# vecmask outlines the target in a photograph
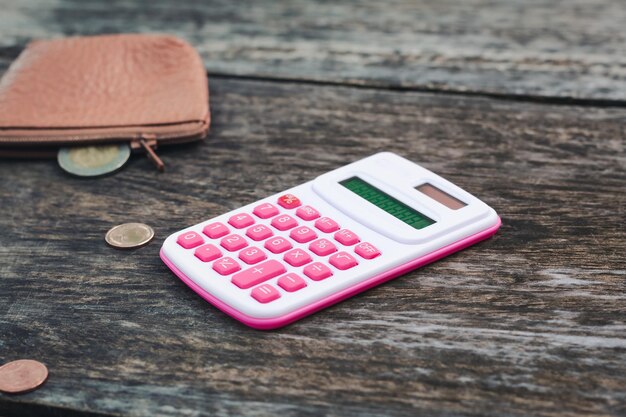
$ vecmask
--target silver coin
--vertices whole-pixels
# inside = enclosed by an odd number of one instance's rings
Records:
[[[154,230],[149,226],[142,223],[127,223],[115,226],[107,232],[105,239],[108,244],[116,248],[124,249],[137,248],[145,245],[151,241],[154,236]]]
[[[86,177],[99,176],[113,172],[121,168],[128,160],[130,156],[130,146],[127,144],[112,144],[109,145],[61,148],[58,153],[57,158],[59,166],[68,173],[79,176]]]

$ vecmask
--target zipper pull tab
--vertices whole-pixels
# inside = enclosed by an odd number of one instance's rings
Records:
[[[155,135],[147,134],[142,134],[137,140],[137,145],[133,147],[137,149],[140,145],[144,150],[148,158],[153,162],[156,167],[160,172],[164,172],[164,164],[162,160],[157,155],[154,150],[157,146],[156,137]]]

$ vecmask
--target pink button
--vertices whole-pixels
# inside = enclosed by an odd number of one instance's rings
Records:
[[[315,262],[304,268],[304,274],[314,281],[319,281],[332,276],[332,271],[325,265],[319,262]]]
[[[222,255],[220,250],[215,246],[211,244],[207,244],[197,248],[194,254],[198,258],[203,262],[207,262],[212,261],[218,258]]]
[[[301,277],[294,273],[290,273],[285,275],[278,279],[277,284],[286,291],[290,292],[294,292],[307,286],[306,282]]]
[[[291,194],[287,194],[278,198],[278,204],[284,208],[288,209],[292,209],[297,207],[301,205],[300,201],[295,195]]]
[[[283,215],[276,217],[272,220],[271,225],[277,229],[283,231],[290,229],[298,225],[297,221],[289,215]]]
[[[281,237],[277,237],[272,239],[267,240],[264,245],[266,249],[275,254],[281,253],[291,248],[292,248],[292,244],[287,240]]]
[[[365,242],[358,244],[355,248],[355,252],[360,256],[366,259],[372,259],[380,255],[380,251],[375,247],[372,244]]]
[[[240,288],[245,289],[266,281],[286,272],[284,265],[278,261],[274,260],[269,260],[262,263],[235,274],[232,278],[232,282]]]
[[[278,214],[279,212],[278,208],[273,205],[273,204],[268,203],[264,203],[255,207],[253,211],[253,214],[262,219],[266,219],[274,216]]]
[[[241,269],[240,265],[233,259],[229,257],[224,257],[214,262],[212,268],[217,272],[222,275],[228,275],[233,273]]]
[[[242,250],[239,254],[239,258],[248,264],[255,264],[267,258],[266,254],[260,249],[256,247],[250,247]]]
[[[339,229],[339,225],[333,220],[327,217],[320,217],[315,223],[315,227],[322,231],[322,232],[329,233],[333,232]]]
[[[337,251],[336,246],[332,242],[327,239],[322,238],[317,240],[313,242],[309,245],[309,249],[314,253],[319,256],[324,256],[328,255]]]
[[[288,263],[293,266],[301,266],[308,263],[312,261],[311,256],[305,251],[301,249],[294,249],[284,254],[284,260]]]
[[[359,264],[354,257],[346,252],[339,252],[329,257],[329,263],[338,269],[345,270],[353,267]]]
[[[204,243],[203,239],[198,233],[191,231],[185,233],[180,235],[177,239],[177,243],[186,249],[190,249],[196,247]]]
[[[229,230],[227,226],[220,222],[215,222],[208,225],[203,229],[203,233],[212,239],[216,239],[224,236],[228,234]]]
[[[256,241],[260,241],[272,236],[273,234],[272,230],[268,227],[264,225],[256,225],[247,229],[246,234],[247,236]]]
[[[235,251],[243,248],[247,246],[248,244],[245,239],[241,236],[236,234],[232,234],[223,238],[220,243],[224,248],[230,251]]]
[[[334,234],[334,238],[339,242],[344,245],[348,246],[353,245],[361,241],[360,240],[359,238],[356,234],[351,231],[347,229],[343,229]]]
[[[267,303],[275,300],[281,297],[277,289],[272,286],[268,284],[264,284],[252,290],[251,296],[261,303]]]
[[[317,238],[317,234],[313,230],[306,226],[302,226],[292,230],[290,234],[291,238],[300,243],[305,243]]]
[[[299,208],[298,208],[296,212],[296,215],[304,220],[308,221],[313,220],[319,217],[320,217],[320,213],[315,209],[310,206],[303,206]]]
[[[239,229],[252,225],[255,221],[253,217],[246,213],[241,213],[233,216],[229,218],[228,223],[232,225],[234,227]]]

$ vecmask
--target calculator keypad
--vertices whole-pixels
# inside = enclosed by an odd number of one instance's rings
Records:
[[[286,194],[277,199],[277,205],[287,210],[295,209],[295,217],[271,203],[262,203],[253,208],[252,213],[240,212],[230,217],[227,223],[241,233],[232,233],[228,226],[221,222],[213,222],[205,226],[202,231],[205,237],[194,231],[185,232],[177,237],[178,244],[185,249],[195,249],[194,254],[199,262],[212,262],[212,269],[222,276],[230,276],[231,283],[243,290],[251,289],[249,295],[260,303],[268,303],[281,297],[281,291],[288,293],[305,291],[311,281],[320,281],[334,277],[333,269],[343,271],[359,266],[359,260],[371,260],[382,254],[372,243],[361,241],[355,233],[347,229],[341,229],[339,224],[330,217],[322,216],[313,206],[305,205],[293,194]],[[282,259],[268,259],[267,251],[277,255],[282,254]],[[230,256],[222,256],[229,252],[235,252]],[[207,236],[210,242],[205,242]]]

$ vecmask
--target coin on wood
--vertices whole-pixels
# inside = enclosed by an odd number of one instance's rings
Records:
[[[114,144],[108,145],[77,147],[61,148],[58,153],[57,158],[59,166],[68,173],[79,176],[86,177],[90,177],[104,175],[118,170],[127,162],[130,156],[130,146],[127,144]]]
[[[40,362],[28,359],[23,359],[10,362],[0,366],[0,391],[5,393],[16,394],[25,393],[36,389],[42,385],[46,380],[48,376],[48,371],[46,366]]]
[[[154,236],[154,232],[151,227],[142,223],[125,223],[111,228],[106,234],[105,239],[108,244],[116,248],[125,249],[137,248],[145,245],[151,241]]]

